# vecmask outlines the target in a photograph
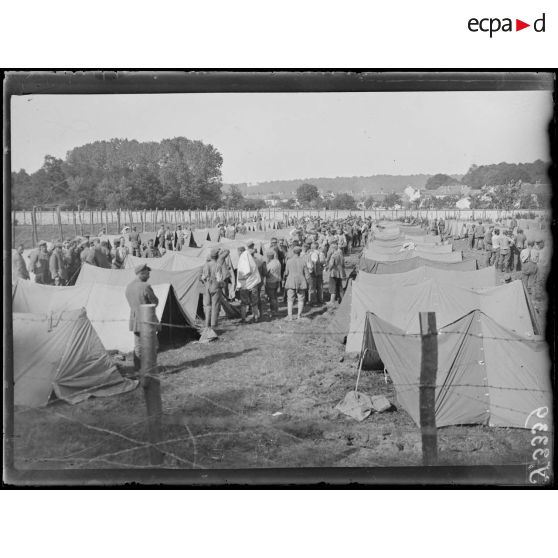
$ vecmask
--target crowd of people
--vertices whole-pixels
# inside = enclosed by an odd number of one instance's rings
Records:
[[[287,321],[295,320],[295,303],[297,320],[304,320],[303,312],[305,305],[320,306],[324,304],[324,270],[329,275],[330,306],[341,301],[343,294],[343,282],[347,277],[345,266],[345,257],[351,250],[367,240],[373,221],[352,218],[339,222],[325,222],[317,218],[308,217],[297,222],[295,227],[282,238],[272,237],[264,253],[258,252],[254,241],[247,241],[245,246],[238,248],[239,256],[236,273],[230,266],[227,247],[213,248],[203,268],[201,277],[204,288],[203,300],[206,326],[213,328],[217,326],[220,305],[224,300],[231,301],[231,283],[237,286],[232,296],[240,301],[241,322],[245,323],[251,313],[251,320],[257,322],[266,314],[271,318],[278,316],[280,299],[287,303]]]
[[[524,230],[518,226],[517,220],[511,219],[507,226],[502,221],[492,224],[486,223],[481,220],[464,223],[459,237],[466,239],[470,250],[484,251],[484,263],[486,267],[495,266],[499,271],[504,273],[521,272],[521,279],[528,293],[539,298],[544,290],[546,279],[550,270],[551,256],[550,250],[543,239],[528,240]]]
[[[254,242],[248,241],[240,248],[237,269],[233,269],[229,249],[225,246],[212,248],[201,272],[206,327],[216,327],[221,306],[234,301],[239,302],[241,321],[259,321],[266,315],[271,318],[278,316],[280,300],[287,303],[287,320],[304,320],[303,312],[306,305],[324,305],[324,271],[328,277],[329,305],[341,302],[347,276],[345,257],[354,248],[367,244],[374,224],[372,219],[355,216],[340,220],[328,220],[307,216],[298,219],[291,216],[287,227],[259,251]],[[162,224],[152,238],[144,241],[135,226],[124,228],[119,238],[110,239],[103,228],[95,238],[88,237],[49,243],[41,241],[25,263],[23,244],[13,254],[12,265],[14,277],[29,280],[32,273],[36,283],[54,285],[73,285],[83,263],[105,268],[121,269],[128,254],[145,258],[156,258],[168,251],[181,250],[192,232],[179,223],[173,230]],[[506,228],[501,222],[492,223],[470,220],[463,224],[459,237],[465,239],[471,250],[483,251],[485,266],[493,265],[502,272],[520,271],[522,280],[528,293],[534,295],[540,293],[550,266],[550,253],[543,240],[529,241],[513,219]],[[439,235],[442,241],[446,240],[447,230],[443,219],[407,218],[402,222],[421,226],[427,234]],[[231,224],[218,224],[219,237],[233,239],[255,229],[251,223],[245,221]]]

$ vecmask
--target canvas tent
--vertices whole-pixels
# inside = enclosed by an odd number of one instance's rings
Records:
[[[124,268],[133,269],[139,265],[143,264],[147,264],[151,269],[155,269],[168,271],[182,271],[199,269],[203,266],[204,260],[199,258],[195,258],[187,255],[184,255],[182,251],[168,251],[162,257],[150,258],[146,258],[133,256],[128,254],[124,261]]]
[[[445,270],[427,266],[423,266],[403,273],[391,274],[371,274],[361,271],[354,282],[364,287],[365,290],[384,289],[389,289],[396,294],[407,287],[423,283],[428,280],[432,279],[444,284],[459,286],[470,289],[482,289],[496,286],[496,271],[494,267],[489,267],[476,271],[463,271]],[[344,342],[350,330],[352,300],[352,282],[350,281],[341,303],[328,327],[329,333],[340,342]]]
[[[441,328],[438,337],[438,365],[436,383],[435,406],[436,425],[440,427],[461,424],[479,424],[504,427],[531,428],[533,411],[541,407],[553,408],[550,378],[550,362],[547,346],[542,338],[526,338],[508,329],[481,311],[474,310]],[[421,337],[416,335],[409,335],[403,330],[371,313],[366,316],[366,333],[369,337],[372,333],[382,360],[394,384],[399,405],[407,411],[416,424],[420,425],[419,388],[421,357]]]
[[[87,315],[106,350],[115,350],[125,353],[132,352],[134,343],[133,333],[129,331],[129,321],[130,309],[125,296],[125,286],[90,283],[79,286],[61,287],[35,284],[29,281],[19,280],[15,286],[12,303],[13,312],[49,314],[59,314],[60,312],[85,308]],[[164,323],[158,335],[161,346],[177,343],[182,343],[199,338],[199,333],[178,302],[174,289],[169,283],[152,286],[159,301],[156,311],[157,318]]]
[[[364,249],[363,256],[369,259],[381,262],[385,262],[406,260],[418,257],[429,260],[447,262],[457,262],[462,261],[462,251],[445,253],[437,253],[415,250],[406,250],[392,254],[388,253],[381,253],[374,250],[372,246]]]
[[[346,352],[360,352],[363,348],[363,335],[366,312],[371,312],[407,333],[419,333],[419,312],[435,311],[438,327],[444,327],[470,312],[479,309],[497,322],[525,337],[531,337],[539,332],[538,325],[532,313],[521,281],[514,281],[508,284],[482,289],[470,289],[433,279],[420,283],[402,288],[395,285],[371,287],[363,281],[353,281],[352,290],[351,317],[346,347]]]
[[[443,262],[430,260],[419,256],[412,259],[387,262],[383,262],[361,257],[359,261],[359,269],[368,273],[385,274],[390,274],[401,273],[424,266],[434,267],[440,269],[469,271],[476,270],[478,266],[476,259],[469,259],[456,262]]]
[[[45,406],[53,395],[73,405],[92,396],[109,396],[129,391],[137,387],[137,382],[122,377],[111,360],[87,317],[84,308],[62,312],[57,315],[18,313],[13,313],[14,367],[14,404],[32,407]]]
[[[419,252],[436,253],[449,253],[453,251],[453,247],[452,244],[417,244],[412,241],[406,240],[390,246],[386,246],[380,243],[373,241],[367,246],[373,251],[382,254],[397,254],[406,250],[415,250],[418,254]]]
[[[194,324],[197,313],[199,295],[201,291],[200,280],[202,265],[197,268],[181,271],[169,271],[162,269],[152,269],[148,283],[152,285],[172,284],[178,300],[190,322]],[[76,286],[88,284],[98,284],[126,286],[136,278],[134,270],[130,268],[115,270],[84,264],[81,269],[76,282]]]

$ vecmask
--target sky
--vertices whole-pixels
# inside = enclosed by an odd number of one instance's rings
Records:
[[[23,168],[30,173],[39,169],[46,154],[61,158],[74,147],[95,141],[119,138],[154,141],[180,136],[212,144],[223,156],[222,174],[224,183],[255,183],[269,180],[385,174],[464,174],[472,164],[532,162],[537,159],[550,160],[547,128],[552,112],[551,92],[546,91],[518,92],[293,93],[112,95],[35,95],[11,97],[12,172]]]

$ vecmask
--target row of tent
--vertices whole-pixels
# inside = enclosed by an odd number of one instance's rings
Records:
[[[152,269],[149,281],[160,302],[155,312],[163,325],[158,334],[159,343],[163,346],[199,339],[200,335],[196,325],[196,318],[200,317],[201,271],[211,249],[216,246],[230,248],[230,264],[235,270],[238,264],[238,247],[245,246],[248,239],[255,240],[257,250],[262,250],[274,233],[269,231],[256,231],[250,235],[238,235],[235,240],[223,238],[216,242],[215,230],[195,230],[193,238],[199,247],[193,247],[189,241],[181,251],[169,251],[159,258],[139,258],[128,255],[122,270],[107,269],[83,264],[74,287],[59,287],[37,284],[31,281],[19,280],[12,287],[14,358],[15,404],[34,407],[46,405],[53,395],[70,403],[76,403],[88,397],[112,395],[134,389],[138,383],[122,377],[106,351],[132,352],[134,342],[133,335],[129,330],[129,308],[125,295],[126,286],[135,278],[134,268],[139,264],[147,263]],[[143,242],[155,237],[155,233],[141,233]],[[224,310],[228,315],[234,314],[234,309],[225,303]],[[121,234],[107,237],[111,242],[120,238]]]
[[[521,281],[497,285],[495,267],[478,270],[476,260],[446,262],[417,257],[410,259],[383,261],[368,258],[369,252],[360,261],[359,272],[355,280],[349,282],[344,298],[328,328],[328,334],[346,344],[346,353],[359,353],[365,367],[377,370],[386,369],[394,384],[398,403],[419,424],[419,386],[421,355],[419,312],[435,312],[438,331],[438,370],[436,386],[436,422],[438,426],[479,423],[484,425],[529,428],[528,418],[533,409],[551,404],[550,363],[547,346],[542,336],[543,327]],[[396,244],[419,233],[418,227],[408,235],[409,228],[387,223],[371,243],[377,248],[380,243]]]

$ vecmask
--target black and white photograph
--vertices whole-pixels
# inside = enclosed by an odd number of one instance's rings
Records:
[[[93,480],[107,486],[133,482],[165,485],[318,483],[407,484],[423,483],[549,486],[553,481],[553,361],[554,311],[550,284],[553,243],[552,190],[553,74],[541,72],[113,72],[11,72],[4,81],[4,331],[5,353],[4,482],[16,485],[84,484]]]

